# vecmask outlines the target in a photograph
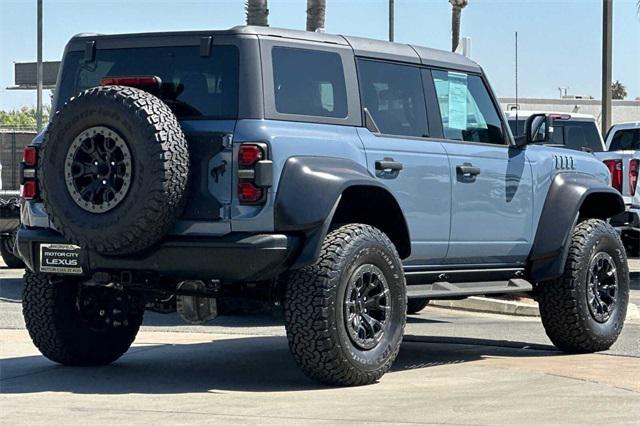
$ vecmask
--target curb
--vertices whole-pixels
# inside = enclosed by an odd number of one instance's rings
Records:
[[[452,309],[507,315],[520,316],[540,317],[539,309],[537,304],[529,304],[512,301],[473,296],[466,299],[458,300],[431,300],[429,306],[433,306]],[[640,320],[640,311],[637,305],[629,302],[627,309],[626,320]]]
[[[473,296],[468,298],[459,300],[431,300],[429,305],[433,306],[478,312],[493,313],[497,314],[521,316],[540,316],[539,310],[537,304],[533,305],[519,302],[487,298],[477,296]]]

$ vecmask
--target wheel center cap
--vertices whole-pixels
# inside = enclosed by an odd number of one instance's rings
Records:
[[[110,167],[107,163],[101,163],[97,166],[98,174],[102,177],[106,177],[110,175],[111,168]]]

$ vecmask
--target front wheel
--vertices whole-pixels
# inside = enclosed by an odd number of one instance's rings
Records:
[[[86,286],[75,280],[55,278],[44,274],[27,271],[24,277],[25,285],[23,297],[23,313],[27,329],[33,342],[43,355],[51,360],[64,365],[85,366],[105,365],[115,361],[127,351],[134,340],[143,319],[144,305],[138,297],[112,288]]]
[[[617,339],[623,327],[629,298],[629,273],[625,251],[619,236],[611,226],[602,220],[590,219],[578,224],[573,232],[563,276],[555,280],[540,283],[537,289],[541,318],[547,334],[556,347],[566,352],[594,352],[608,349]]]
[[[383,232],[371,226],[360,224],[353,224],[340,227],[329,234],[324,240],[319,258],[315,264],[290,273],[285,279],[286,291],[284,310],[286,328],[290,349],[297,363],[308,376],[325,384],[346,386],[363,385],[375,382],[388,370],[397,356],[403,335],[406,318],[406,293],[404,276],[401,262],[393,244]]]

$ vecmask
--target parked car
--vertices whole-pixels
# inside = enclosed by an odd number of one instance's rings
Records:
[[[607,133],[606,142],[606,151],[600,157],[610,170],[612,178],[612,186],[622,194],[627,210],[622,214],[612,218],[611,222],[621,234],[624,242],[630,254],[634,256],[640,256],[640,190],[638,190],[638,176],[640,172],[640,122],[619,123],[611,127]]]
[[[615,342],[623,326],[629,294],[628,265],[619,235],[605,220],[624,211],[622,196],[610,186],[609,170],[590,153],[545,146],[550,137],[550,117],[540,113],[527,118],[524,135],[513,138],[481,66],[460,55],[427,48],[345,36],[261,27],[235,27],[230,30],[120,35],[80,35],[71,39],[64,53],[51,120],[45,133],[25,150],[22,223],[17,239],[19,252],[28,267],[23,303],[26,326],[35,344],[47,358],[66,365],[102,365],[118,359],[132,344],[146,309],[164,312],[178,311],[187,321],[202,322],[217,316],[217,299],[229,296],[264,299],[283,306],[287,337],[294,359],[306,374],[326,384],[359,385],[375,382],[389,369],[400,349],[407,313],[407,300],[415,306],[429,299],[530,292],[539,300],[543,325],[554,345],[567,352],[604,351]]]
[[[511,130],[514,135],[520,135],[524,134],[524,125],[527,118],[533,114],[546,113],[550,115],[553,119],[553,133],[547,145],[554,145],[580,151],[595,152],[595,153],[605,151],[605,146],[594,116],[588,114],[533,111],[517,111],[506,111],[506,113]]]
[[[18,257],[14,251],[15,247],[15,234],[19,224],[20,210],[19,191],[7,191],[3,190],[2,181],[2,166],[0,163],[0,254],[6,266],[12,268],[19,268],[24,267],[22,260]]]

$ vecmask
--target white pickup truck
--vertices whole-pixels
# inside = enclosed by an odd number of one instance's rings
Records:
[[[606,151],[598,155],[608,167],[612,176],[612,186],[622,193],[626,207],[626,211],[620,215],[611,219],[611,223],[620,231],[630,256],[640,256],[640,189],[638,185],[640,170],[640,122],[619,123],[610,128],[606,137]]]

